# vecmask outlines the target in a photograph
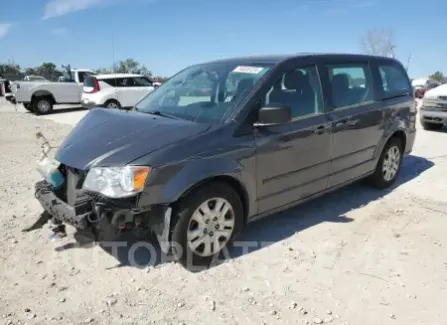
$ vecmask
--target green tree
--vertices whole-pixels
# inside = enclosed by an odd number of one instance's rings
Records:
[[[136,70],[136,73],[138,73],[147,77],[152,77],[152,73],[146,66],[142,65]]]
[[[157,76],[153,77],[153,80],[161,83],[162,83],[166,82],[169,78],[170,77],[162,76]]]
[[[14,60],[8,60],[8,62],[4,63],[0,63],[0,75],[8,79],[15,80],[20,80],[22,77],[21,70],[20,66],[13,61]]]
[[[51,62],[45,62],[35,69],[38,75],[40,75],[49,80],[53,80],[58,78],[57,77],[62,74],[61,73],[57,68],[55,64]]]
[[[34,68],[25,68],[23,72],[25,76],[26,75],[37,75],[38,73],[36,69]]]
[[[111,68],[98,68],[100,69],[96,69],[93,71],[97,74],[108,74],[113,73],[113,69]]]
[[[126,60],[122,60],[115,63],[113,67],[113,71],[116,73],[135,73],[142,74],[149,77],[152,76],[152,72],[144,65],[141,64],[137,61],[131,58],[127,58]]]
[[[443,83],[447,82],[447,77],[443,75],[443,73],[439,71],[436,71],[435,73],[429,76],[429,78],[430,78],[437,81],[441,83]]]

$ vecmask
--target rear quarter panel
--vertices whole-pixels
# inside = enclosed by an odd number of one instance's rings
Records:
[[[105,82],[101,80],[97,80],[99,81],[100,88],[100,92],[92,93],[82,92],[81,101],[85,100],[96,103],[98,105],[103,105],[107,100],[116,98],[114,91],[114,88],[109,85]]]
[[[416,107],[415,109],[416,104],[412,96],[401,98],[396,98],[383,101],[387,108],[384,112],[386,113],[384,129],[384,135],[379,144],[374,155],[377,160],[380,156],[385,145],[390,138],[394,134],[399,131],[403,132],[405,135],[405,143],[404,153],[410,153],[412,150],[416,134]]]
[[[383,103],[384,125],[383,136],[380,141],[373,156],[378,160],[382,152],[384,147],[388,141],[396,132],[400,131],[405,134],[405,143],[404,153],[411,153],[416,134],[416,124],[417,104],[415,100],[410,80],[404,68],[400,62],[396,60],[384,59],[372,60],[373,71],[375,82],[377,100]],[[384,92],[382,83],[378,68],[382,65],[391,65],[399,69],[405,74],[407,81],[409,90],[409,94],[400,96],[393,98],[387,98]]]
[[[21,83],[20,88],[17,92],[16,99],[20,102],[30,102],[33,95],[45,94],[48,93],[52,95],[57,103],[80,103],[80,87],[82,86],[76,83],[68,82],[52,82],[48,83],[36,82],[38,83],[33,82],[33,85],[27,85],[27,81],[23,83]]]

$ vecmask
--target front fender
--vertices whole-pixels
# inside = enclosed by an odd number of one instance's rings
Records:
[[[202,159],[184,161],[176,165],[166,166],[155,169],[151,175],[146,187],[142,193],[138,205],[145,206],[161,204],[169,204],[175,202],[191,189],[197,185],[208,180],[218,177],[228,177],[237,182],[245,193],[248,203],[248,216],[255,212],[256,187],[254,158],[243,161],[238,161],[222,158],[214,158]]]

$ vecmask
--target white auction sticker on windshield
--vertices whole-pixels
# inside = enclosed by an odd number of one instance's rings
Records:
[[[246,73],[252,74],[256,74],[260,73],[263,69],[262,67],[248,66],[237,66],[233,71],[233,72]]]

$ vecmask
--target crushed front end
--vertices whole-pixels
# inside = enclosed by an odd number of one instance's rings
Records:
[[[168,252],[170,214],[172,209],[166,205],[159,205],[144,207],[138,205],[140,193],[136,193],[125,197],[110,197],[92,190],[85,186],[89,181],[87,177],[90,170],[81,170],[65,165],[47,157],[47,153],[44,153],[43,157],[38,163],[38,171],[45,178],[35,184],[35,196],[56,226],[53,230],[59,236],[65,236],[65,224],[72,226],[81,231],[88,231],[93,235],[93,239],[98,242],[113,240],[118,233],[126,231],[133,231],[138,232],[151,231],[155,233],[163,250]],[[40,134],[43,148],[49,148],[48,141]],[[97,180],[90,180],[91,184]]]

